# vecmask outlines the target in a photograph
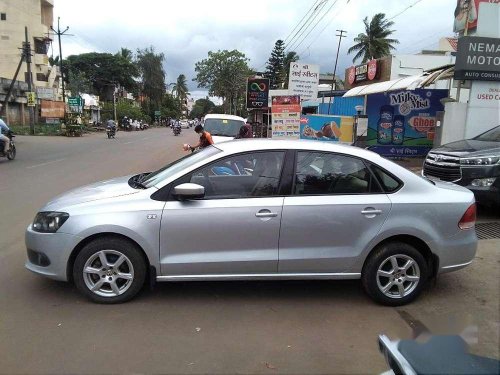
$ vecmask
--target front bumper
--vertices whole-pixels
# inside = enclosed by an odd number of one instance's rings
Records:
[[[33,231],[31,225],[27,229],[25,235],[25,242],[28,253],[28,259],[25,266],[28,270],[55,280],[67,281],[67,264],[72,251],[83,238],[74,235],[62,233],[41,233]]]

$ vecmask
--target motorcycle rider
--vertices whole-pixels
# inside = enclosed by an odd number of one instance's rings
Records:
[[[0,117],[0,141],[1,139],[4,143],[4,148],[3,152],[6,154],[7,154],[10,148],[10,139],[6,136],[10,131],[10,129],[2,119]]]

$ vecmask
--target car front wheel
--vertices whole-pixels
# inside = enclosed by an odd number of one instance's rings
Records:
[[[79,253],[76,258],[73,269],[73,279],[80,292],[95,302],[109,304],[125,302],[131,299],[142,289],[146,276],[146,265],[143,257],[139,250],[131,243],[123,239],[110,237],[95,240],[86,245]]]
[[[390,306],[400,306],[408,303],[414,300],[420,293],[425,284],[428,277],[428,266],[422,254],[415,248],[408,244],[400,242],[391,242],[383,245],[376,249],[370,256],[365,264],[362,274],[362,281],[364,289],[371,298],[382,304]]]

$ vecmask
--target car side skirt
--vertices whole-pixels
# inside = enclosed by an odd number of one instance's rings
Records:
[[[234,280],[302,280],[329,279],[360,279],[362,273],[303,273],[283,274],[272,273],[268,274],[224,274],[202,275],[183,275],[161,276],[157,276],[156,279],[159,282],[188,281],[213,280],[213,281]]]

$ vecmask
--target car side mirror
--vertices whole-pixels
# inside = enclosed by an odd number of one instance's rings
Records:
[[[192,183],[184,183],[174,187],[174,196],[181,200],[186,200],[203,198],[205,195],[205,188],[200,185]]]

